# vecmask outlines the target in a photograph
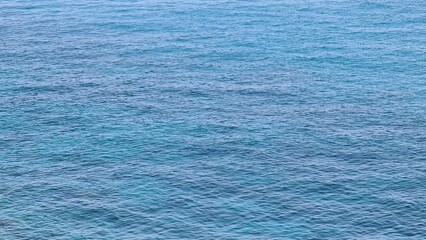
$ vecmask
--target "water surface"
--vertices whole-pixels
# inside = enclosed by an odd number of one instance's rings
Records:
[[[0,5],[0,238],[5,240],[24,239],[257,239],[376,239],[426,239],[426,45],[426,2],[410,0],[344,1],[272,1],[201,1],[47,0],[33,1],[1,0]]]

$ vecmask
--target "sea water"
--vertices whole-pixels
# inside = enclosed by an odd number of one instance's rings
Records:
[[[108,239],[133,240],[146,239],[304,239],[426,239],[426,1],[401,0],[289,0],[285,1],[163,0],[1,0],[0,5],[0,240],[23,239]]]

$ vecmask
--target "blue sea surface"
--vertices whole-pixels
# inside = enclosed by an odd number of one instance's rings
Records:
[[[260,1],[208,0],[0,0],[0,240],[42,239],[83,240],[88,239],[129,240],[152,239],[249,240],[300,239],[373,240],[426,239],[426,1],[418,0],[264,0]]]

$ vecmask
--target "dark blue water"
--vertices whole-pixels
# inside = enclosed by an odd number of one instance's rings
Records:
[[[304,239],[426,239],[426,1],[405,0],[347,1],[340,0],[322,1],[230,1],[44,0],[36,1],[2,0],[0,4],[0,239],[76,239]]]

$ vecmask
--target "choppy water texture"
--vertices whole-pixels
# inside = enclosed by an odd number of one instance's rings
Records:
[[[209,1],[38,0],[34,1],[2,0],[0,4],[0,239],[38,239],[294,239],[426,239],[426,1],[336,1]]]

